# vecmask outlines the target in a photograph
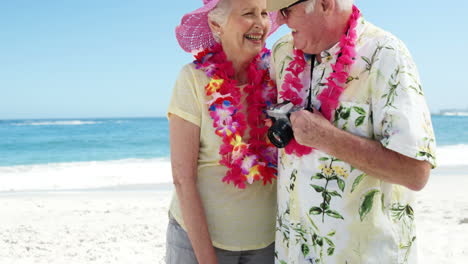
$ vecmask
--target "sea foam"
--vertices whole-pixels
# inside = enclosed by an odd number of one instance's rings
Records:
[[[459,144],[457,145],[439,146],[436,153],[437,157],[437,163],[439,167],[453,166],[457,166],[468,165],[468,144]]]
[[[7,166],[0,166],[0,191],[19,191],[89,189],[135,185],[142,185],[165,184],[172,182],[171,164],[168,158],[155,158],[151,159],[130,159],[107,161],[78,162],[29,165]],[[464,144],[459,145],[441,146],[437,148],[437,164],[439,169],[448,169],[457,167],[462,168],[468,167],[468,159],[466,153],[468,153],[468,145]]]
[[[134,185],[142,185],[164,183],[171,183],[172,179],[170,163],[168,159],[127,159],[123,160],[83,162],[59,163],[31,165],[8,166],[0,167],[0,191],[15,191],[58,190],[81,189],[88,189]]]

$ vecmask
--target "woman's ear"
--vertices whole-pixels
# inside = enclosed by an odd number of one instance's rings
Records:
[[[218,25],[220,24],[212,20],[208,20],[208,23],[212,32],[219,37],[221,33],[221,25]]]

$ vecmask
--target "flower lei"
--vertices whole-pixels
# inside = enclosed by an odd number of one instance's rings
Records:
[[[338,57],[336,63],[331,65],[333,71],[327,78],[326,88],[316,97],[321,103],[321,112],[327,119],[331,121],[333,111],[338,107],[340,96],[344,90],[344,85],[349,77],[349,70],[353,63],[356,55],[355,46],[357,36],[356,31],[357,21],[360,16],[360,10],[355,6],[353,6],[353,11],[347,23],[347,32],[341,38],[339,44],[340,48],[336,54]],[[280,96],[283,100],[288,100],[295,105],[305,105],[306,90],[301,82],[302,78],[300,76],[304,71],[306,64],[304,54],[301,50],[293,49],[294,59],[290,62],[285,70],[285,75]],[[313,148],[301,145],[293,138],[290,143],[285,148],[286,154],[294,154],[300,156],[308,154],[312,152]]]
[[[195,64],[197,69],[202,69],[211,80],[205,87],[206,95],[212,99],[207,102],[215,131],[218,136],[222,138],[222,142],[219,153],[221,157],[220,164],[225,166],[229,169],[222,181],[228,183],[233,182],[235,186],[241,189],[246,187],[246,182],[251,184],[255,181],[263,180],[263,184],[271,183],[276,177],[277,160],[276,156],[277,150],[272,144],[266,141],[266,133],[268,129],[264,124],[265,115],[264,110],[267,106],[276,103],[276,85],[270,78],[268,70],[270,51],[264,48],[260,54],[256,56],[247,68],[248,78],[248,83],[243,90],[247,97],[247,119],[241,111],[242,107],[241,100],[241,90],[237,86],[237,81],[233,80],[234,70],[222,49],[221,45],[217,44],[213,47],[204,50],[195,55]],[[250,129],[249,133],[250,138],[246,144],[243,139],[247,125]]]

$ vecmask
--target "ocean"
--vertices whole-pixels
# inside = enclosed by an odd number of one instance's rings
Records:
[[[122,186],[161,184],[171,182],[168,124],[167,118],[98,118],[100,119],[0,120],[0,191],[59,190],[87,189]],[[433,115],[432,119],[437,142],[438,167],[443,168],[468,168],[468,116],[447,116]]]

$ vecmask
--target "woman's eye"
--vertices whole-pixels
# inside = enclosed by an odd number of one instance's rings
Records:
[[[262,16],[268,16],[268,12],[262,12]]]
[[[249,12],[244,14],[245,16],[249,15],[253,15],[253,12]]]

